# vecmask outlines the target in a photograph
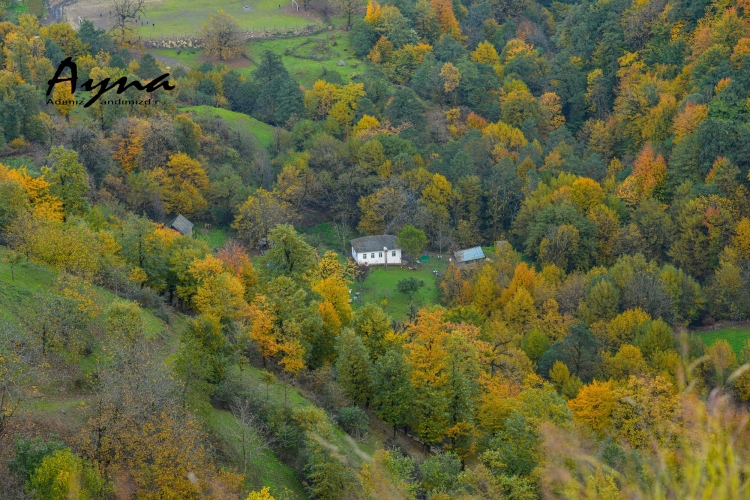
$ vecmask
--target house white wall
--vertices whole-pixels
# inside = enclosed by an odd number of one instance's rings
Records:
[[[356,253],[352,247],[352,256],[359,265],[362,265],[366,263],[369,265],[384,265],[386,261],[385,251],[382,250],[373,252],[361,253]],[[387,252],[387,264],[401,264],[401,249],[389,250]]]

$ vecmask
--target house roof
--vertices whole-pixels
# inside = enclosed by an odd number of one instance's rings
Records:
[[[174,229],[178,231],[183,235],[187,235],[191,234],[194,224],[186,218],[180,214],[176,218],[169,222],[167,226]]]
[[[457,263],[469,262],[475,260],[484,259],[485,256],[481,247],[477,246],[472,248],[456,251],[454,254]]]
[[[384,247],[388,248],[390,250],[401,249],[397,242],[397,237],[392,235],[379,235],[377,236],[367,236],[351,240],[350,243],[354,250],[358,253],[378,251],[382,251]]]

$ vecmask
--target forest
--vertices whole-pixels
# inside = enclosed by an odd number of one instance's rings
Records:
[[[84,18],[76,28],[45,16],[43,6],[0,1],[0,500],[130,499],[327,500],[737,499],[750,497],[750,2],[745,0],[353,0],[303,2],[303,11],[331,26],[316,37],[247,42],[232,16],[221,10],[201,21],[202,49],[161,51],[146,46],[140,36],[143,2],[112,0],[119,21],[107,30]],[[371,235],[396,235],[409,267],[373,270],[352,261],[350,239]],[[452,251],[482,246],[487,257],[465,267],[447,259]],[[88,83],[123,79],[144,83],[100,96]],[[77,84],[50,82],[66,57],[77,66]],[[335,70],[309,62],[333,49],[348,53]],[[196,224],[188,235],[169,226],[179,214]],[[419,261],[440,256],[440,272]]]

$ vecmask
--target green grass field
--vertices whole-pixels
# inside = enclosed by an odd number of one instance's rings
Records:
[[[201,239],[207,242],[210,248],[213,250],[223,247],[226,242],[227,238],[227,233],[225,229],[214,229],[208,230],[207,234],[203,234],[204,229],[194,229],[194,234],[196,239]]]
[[[715,331],[702,333],[698,334],[703,340],[707,346],[709,346],[716,341],[720,339],[725,339],[730,344],[737,355],[739,355],[748,339],[750,339],[750,328],[730,327]]]
[[[354,310],[369,302],[374,302],[382,304],[387,313],[399,321],[405,319],[409,309],[409,300],[408,296],[397,291],[397,283],[401,280],[413,277],[424,281],[424,285],[414,296],[414,304],[418,307],[439,303],[439,296],[438,279],[433,275],[432,271],[437,270],[442,274],[449,263],[445,255],[442,260],[432,256],[430,261],[423,263],[418,270],[411,270],[397,266],[389,266],[387,272],[383,266],[377,266],[373,268],[361,287],[358,283],[351,284],[352,293],[359,292],[360,298],[352,303]]]
[[[312,36],[248,42],[244,51],[251,62],[244,67],[234,68],[240,74],[247,77],[251,76],[264,51],[269,50],[274,53],[280,55],[285,66],[293,78],[306,88],[311,88],[313,83],[320,78],[323,70],[335,72],[340,74],[344,82],[349,82],[362,63],[355,58],[349,44],[348,34],[340,29]],[[148,49],[151,53],[175,60],[182,64],[191,68],[197,67],[205,59],[200,50],[184,49]],[[308,58],[311,54],[311,47],[321,47],[325,50],[320,55],[324,60],[317,61]],[[338,60],[344,60],[347,66],[337,66]]]
[[[231,126],[236,129],[242,129],[254,135],[265,148],[272,144],[274,127],[273,127],[244,114],[223,109],[204,105],[205,106],[189,106],[178,108],[182,111],[192,111],[199,115],[205,113],[211,114],[219,116]]]
[[[349,38],[347,32],[337,30],[330,32],[325,32],[315,36],[261,41],[248,43],[248,54],[250,58],[257,61],[265,50],[269,50],[274,53],[280,55],[285,66],[293,78],[306,88],[311,88],[313,83],[319,78],[323,70],[337,72],[341,75],[344,82],[349,82],[353,74],[358,71],[357,66],[363,64],[355,58],[349,44]],[[326,45],[327,51],[321,55],[327,59],[320,61],[292,56],[293,53],[307,58],[310,53],[309,48],[311,44],[322,40]],[[347,66],[337,66],[338,60],[344,60]],[[253,68],[243,68],[248,71],[255,70]],[[300,47],[304,42],[305,46]]]
[[[211,15],[222,9],[233,17],[241,29],[247,31],[290,29],[302,28],[308,25],[317,25],[322,22],[315,16],[308,14],[306,18],[296,12],[290,0],[226,0],[218,4],[196,0],[161,0],[147,3],[146,12],[142,19],[150,23],[141,27],[140,35],[151,38],[188,36],[197,34]]]
[[[200,59],[202,52],[198,49],[160,49],[148,49],[148,52],[154,54],[176,60],[182,64],[191,68],[196,67],[200,65]]]

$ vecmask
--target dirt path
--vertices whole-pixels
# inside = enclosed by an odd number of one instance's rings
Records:
[[[151,53],[152,56],[159,61],[172,67],[178,66],[188,70],[191,69],[186,65],[173,58]]]

